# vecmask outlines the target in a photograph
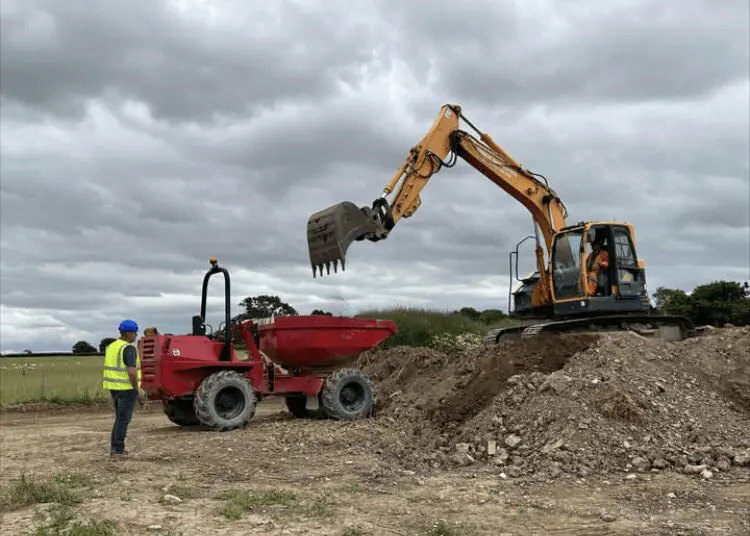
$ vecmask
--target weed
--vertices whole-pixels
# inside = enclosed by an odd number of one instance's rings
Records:
[[[119,533],[117,525],[115,522],[108,520],[100,520],[84,522],[75,520],[75,511],[70,506],[62,505],[58,505],[50,510],[51,519],[46,523],[36,528],[32,535],[38,536],[115,536]]]
[[[361,484],[357,483],[353,483],[348,487],[348,491],[351,493],[361,493],[365,491]]]
[[[330,512],[330,508],[333,506],[334,502],[328,495],[320,495],[314,499],[310,505],[306,509],[309,515],[318,517],[326,515]]]
[[[22,473],[18,479],[3,487],[0,493],[0,511],[6,511],[41,503],[54,503],[67,506],[77,505],[83,501],[82,489],[90,485],[91,481],[87,475],[76,473],[60,473],[47,480],[31,478],[26,473]]]
[[[304,516],[317,517],[328,515],[334,502],[328,495],[320,495],[309,500],[293,492],[284,490],[257,491],[227,490],[220,494],[219,499],[226,501],[220,511],[221,515],[230,520],[240,519],[247,511],[262,510],[272,514],[285,515],[300,514]]]
[[[428,527],[425,532],[426,536],[474,536],[474,530],[463,525],[456,525],[452,526],[442,520],[438,520]]]
[[[298,505],[299,499],[295,493],[288,491],[262,491],[254,492],[239,490],[227,490],[221,494],[220,498],[228,502],[221,508],[221,513],[225,518],[233,520],[239,519],[243,516],[245,512],[261,508],[280,507],[289,507]]]

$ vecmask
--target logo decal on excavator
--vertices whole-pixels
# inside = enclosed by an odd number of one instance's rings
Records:
[[[173,356],[178,357],[182,354],[178,348],[173,348],[172,351],[171,350]]]

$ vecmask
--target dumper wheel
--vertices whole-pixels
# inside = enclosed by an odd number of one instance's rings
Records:
[[[252,384],[244,375],[232,370],[223,370],[214,373],[204,379],[196,391],[193,403],[196,415],[202,424],[216,431],[227,431],[246,427],[254,416],[256,410],[257,398]]]
[[[369,376],[357,369],[344,369],[333,372],[325,381],[320,396],[321,406],[330,418],[340,420],[355,420],[371,416],[373,405],[373,384]]]
[[[287,408],[292,415],[297,418],[319,419],[323,419],[327,417],[326,413],[319,402],[317,409],[311,409],[307,407],[308,400],[305,395],[294,393],[285,396],[285,401]]]
[[[170,421],[180,426],[194,426],[200,424],[194,409],[192,399],[177,398],[175,399],[162,401],[163,409],[166,415]]]

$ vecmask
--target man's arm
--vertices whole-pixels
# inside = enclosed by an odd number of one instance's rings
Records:
[[[123,360],[127,369],[130,381],[133,389],[138,389],[138,385],[136,365],[136,349],[132,346],[128,346],[124,348],[123,355]]]

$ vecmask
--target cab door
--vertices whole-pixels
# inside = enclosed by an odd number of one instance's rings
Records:
[[[613,225],[611,229],[612,245],[610,253],[614,260],[610,272],[615,277],[616,294],[621,297],[632,298],[641,296],[646,292],[645,271],[639,265],[637,255],[629,229],[620,225]]]
[[[582,277],[582,267],[584,247],[584,228],[578,228],[558,234],[555,239],[552,257],[552,280],[555,301],[570,301],[583,299],[585,295],[585,288]]]

